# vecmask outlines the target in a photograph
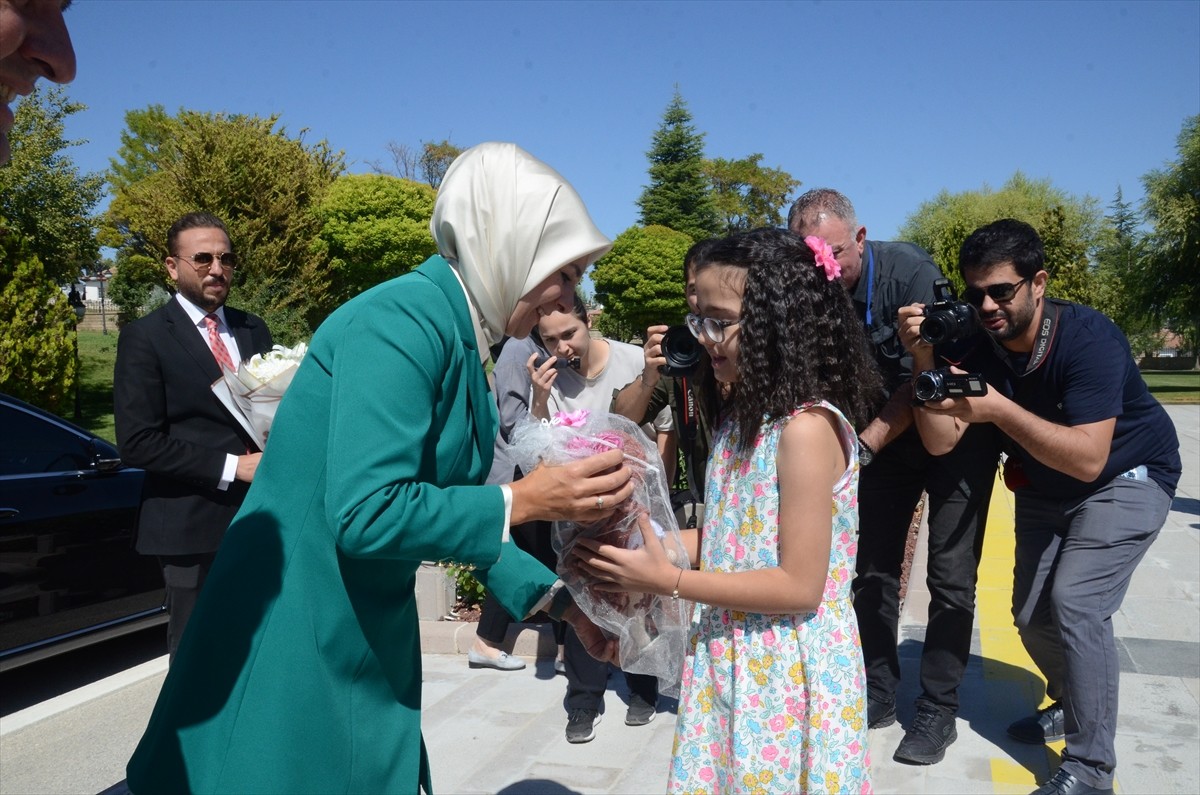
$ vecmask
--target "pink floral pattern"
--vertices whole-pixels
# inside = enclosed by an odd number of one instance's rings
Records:
[[[823,401],[818,404],[838,415],[844,445],[852,451],[851,464],[832,493],[833,535],[824,599],[817,611],[798,615],[766,615],[695,605],[689,654],[684,669],[668,791],[678,793],[870,793],[864,669],[857,627],[849,596],[857,549],[857,491],[859,468],[853,429],[837,409]],[[779,437],[789,418],[763,425],[750,456],[739,455],[736,429],[727,421],[717,430],[708,470],[705,519],[700,557],[702,569],[731,572],[778,566],[778,494],[776,460]]]

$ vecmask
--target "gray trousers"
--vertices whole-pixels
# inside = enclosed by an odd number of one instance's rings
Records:
[[[1047,681],[1047,695],[1064,703],[1066,744],[1061,767],[1092,787],[1111,788],[1116,760],[1114,742],[1117,721],[1119,665],[1111,617],[1119,609],[1135,569],[1163,525],[1170,506],[1170,497],[1154,482],[1116,478],[1087,497],[1069,500],[1053,499],[1026,487],[1016,492],[1015,528],[1016,536],[1013,614],[1023,644]]]

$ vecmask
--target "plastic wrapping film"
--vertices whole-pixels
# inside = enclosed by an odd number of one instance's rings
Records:
[[[626,465],[632,470],[633,495],[606,519],[591,524],[557,520],[553,527],[553,546],[557,556],[557,572],[584,613],[611,638],[618,639],[620,667],[626,672],[653,675],[659,680],[659,693],[677,697],[689,630],[691,605],[683,600],[648,593],[599,591],[592,587],[594,581],[581,568],[572,551],[579,538],[589,538],[630,549],[641,548],[643,541],[638,521],[640,516],[647,513],[652,528],[664,545],[669,560],[683,570],[690,566],[671,507],[664,468],[654,442],[633,422],[616,414],[580,412],[558,413],[552,420],[522,419],[515,428],[509,450],[515,462],[527,473],[543,461],[549,465],[560,465],[618,448],[624,453]]]

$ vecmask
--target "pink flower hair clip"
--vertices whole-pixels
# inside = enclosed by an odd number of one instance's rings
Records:
[[[815,236],[806,236],[804,241],[814,254],[817,267],[823,268],[828,281],[833,281],[841,276],[841,268],[829,244],[822,238]]]

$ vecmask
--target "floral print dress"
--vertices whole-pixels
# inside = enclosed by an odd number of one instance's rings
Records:
[[[797,408],[790,417],[764,424],[749,456],[738,453],[739,437],[732,421],[725,421],[715,435],[706,484],[706,512],[700,554],[702,570],[733,572],[778,566],[778,522],[779,496],[776,460],[781,433],[789,420],[812,406],[821,406],[837,415],[843,448],[849,452],[850,464],[830,495],[833,520],[829,568],[822,602],[817,611],[793,615],[747,613],[699,604],[694,607],[689,655],[684,668],[668,790],[679,793],[871,793],[866,738],[865,676],[859,638],[850,597],[857,547],[857,491],[859,466],[854,431],[843,415],[826,401]]]

